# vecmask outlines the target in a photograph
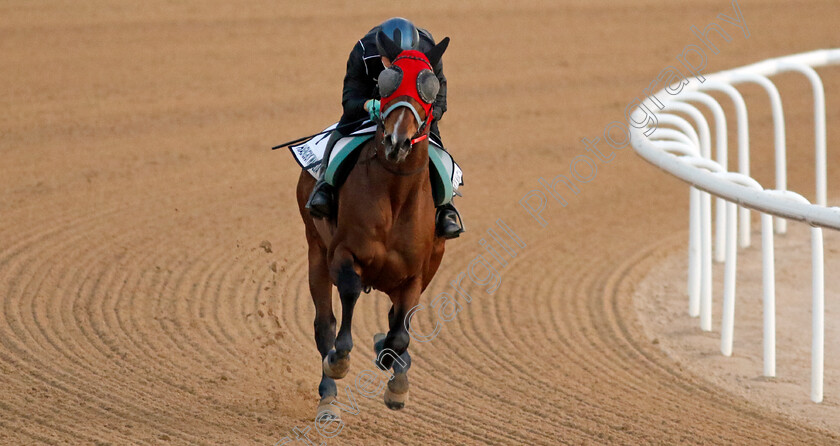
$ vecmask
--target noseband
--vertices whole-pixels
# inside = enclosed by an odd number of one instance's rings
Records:
[[[398,170],[379,160],[378,155],[378,147],[385,144],[384,133],[385,117],[400,106],[409,108],[412,112],[417,122],[421,122],[419,115],[413,105],[407,101],[399,101],[388,108],[377,121],[378,132],[381,130],[383,137],[378,144],[374,144],[370,160],[376,160],[387,171],[395,175],[402,176],[411,176],[422,172],[427,166],[425,165],[407,172]],[[420,126],[412,137],[408,151],[410,153],[414,145],[428,138],[428,130],[433,117],[431,109],[425,121]]]
[[[419,125],[418,129],[412,137],[410,142],[411,144],[409,151],[413,146],[413,145],[428,138],[428,134],[426,131],[430,124],[433,118],[433,114],[431,109],[428,111],[426,120],[422,121],[417,111],[413,105],[407,101],[398,101],[387,108],[385,112],[383,112],[377,123],[380,126],[384,129],[384,122],[388,115],[399,107],[405,107],[409,109],[414,116],[416,121]]]

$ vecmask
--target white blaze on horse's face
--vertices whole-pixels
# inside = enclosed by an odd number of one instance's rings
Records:
[[[404,117],[405,113],[400,113],[398,116],[397,121],[394,126],[395,130],[391,135],[391,139],[390,150],[385,151],[388,158],[394,158],[395,148],[399,148],[400,145],[398,139],[397,132],[401,125]],[[398,152],[400,150],[396,150]]]
[[[389,131],[386,121],[385,137],[383,141],[385,150],[386,159],[397,164],[403,162],[410,152],[412,147],[411,137],[417,130],[415,119],[411,110],[406,107],[400,107],[391,114],[397,116],[393,126]]]

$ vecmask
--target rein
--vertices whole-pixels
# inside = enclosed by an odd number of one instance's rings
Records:
[[[410,140],[412,148],[414,144],[415,144],[428,138],[428,132],[426,131],[430,124],[433,117],[431,109],[427,114],[427,118],[425,122],[420,126],[415,134],[415,137]]]

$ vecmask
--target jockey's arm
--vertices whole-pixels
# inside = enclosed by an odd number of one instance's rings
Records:
[[[439,121],[447,110],[447,100],[446,96],[447,92],[447,81],[443,71],[442,58],[433,69],[434,72],[439,81],[440,87],[433,105],[433,113],[435,121]],[[431,33],[427,30],[422,28],[418,28],[421,44],[420,51],[429,51],[436,43]]]
[[[443,73],[443,64],[441,59],[434,68],[434,72],[440,83],[440,87],[433,105],[433,114],[436,121],[440,120],[447,109],[447,100],[446,96],[447,92],[447,81],[445,76]]]
[[[361,45],[357,42],[352,51],[348,59],[346,73],[344,79],[342,100],[343,114],[341,121],[344,123],[352,122],[364,118],[367,114],[364,108],[364,103],[368,100],[374,97],[375,83],[368,76],[363,57],[364,53]]]

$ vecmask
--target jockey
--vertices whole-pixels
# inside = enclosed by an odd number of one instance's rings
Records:
[[[404,50],[413,50],[428,51],[436,44],[432,36],[426,29],[418,29],[408,20],[401,18],[391,18],[371,30],[355,44],[348,59],[342,98],[343,114],[336,128],[332,133],[326,147],[320,171],[320,176],[306,205],[313,217],[318,218],[330,217],[332,213],[334,192],[333,187],[324,181],[324,177],[332,148],[340,139],[356,130],[358,126],[353,127],[346,125],[364,118],[367,113],[372,121],[380,116],[379,91],[377,87],[377,80],[381,71],[390,65],[390,61],[382,55],[377,44],[376,34],[381,30]],[[449,239],[458,237],[463,230],[458,213],[451,203],[438,207],[436,222],[436,230],[439,235]],[[438,122],[446,110],[446,79],[442,70],[442,61],[433,68],[440,84],[440,88],[432,108],[433,120],[430,129],[430,136],[439,143],[441,142],[438,126]]]

